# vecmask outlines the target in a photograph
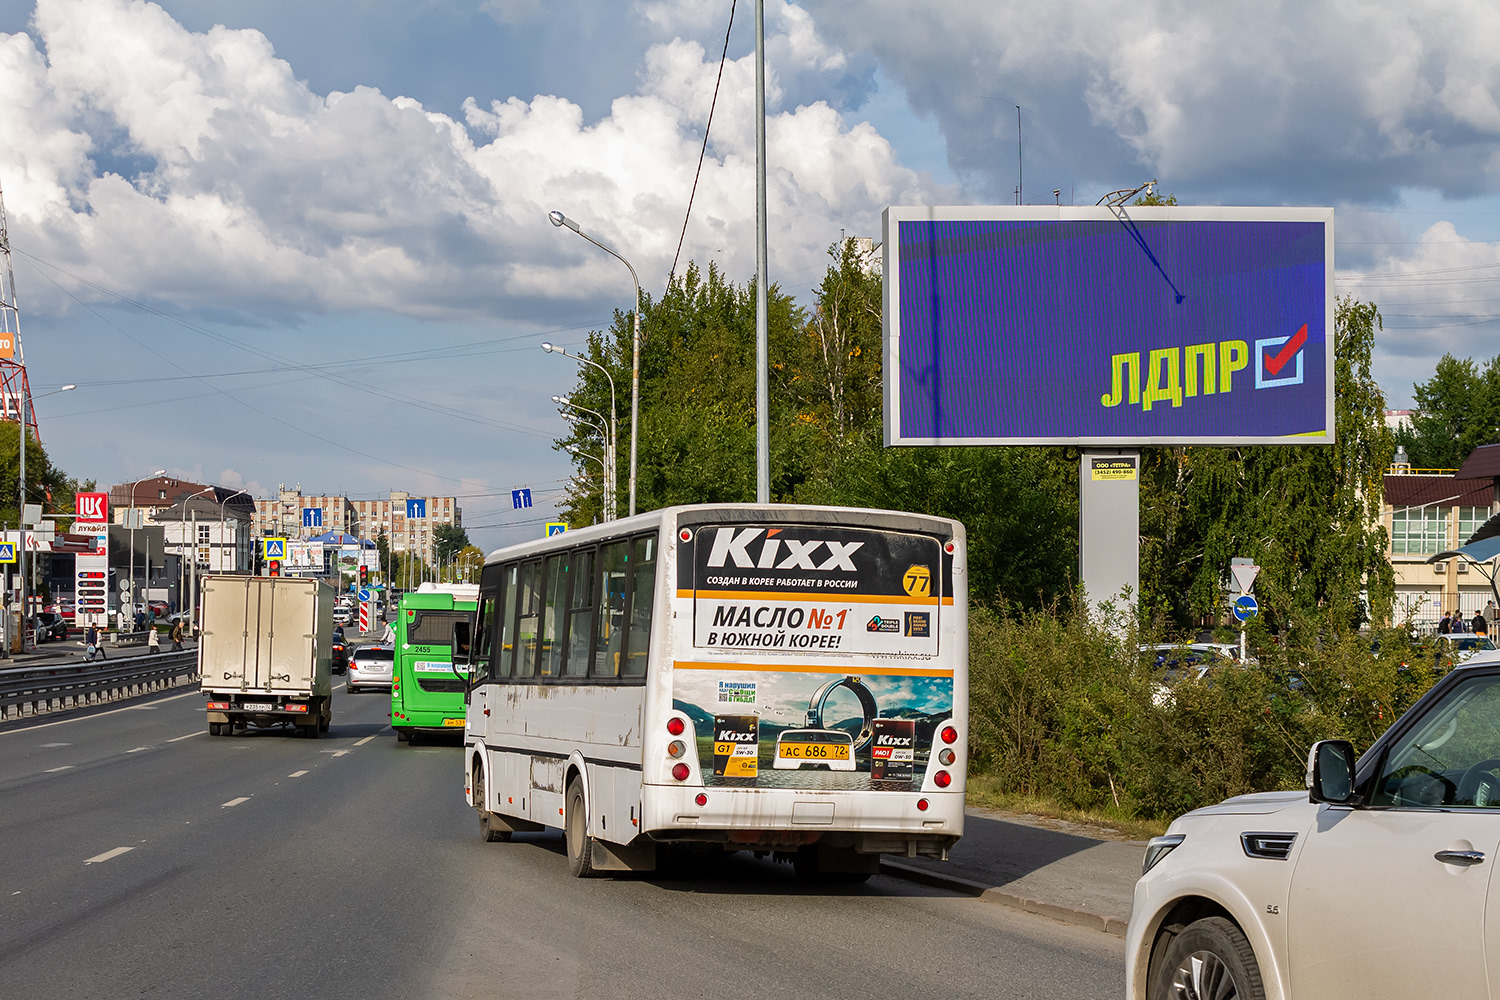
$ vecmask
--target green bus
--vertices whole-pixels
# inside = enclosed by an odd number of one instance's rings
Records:
[[[478,584],[438,584],[429,582],[401,596],[394,627],[394,657],[391,692],[391,724],[400,743],[412,743],[421,731],[463,731],[465,717],[466,666],[454,667],[452,652],[454,624],[472,622],[477,604]]]

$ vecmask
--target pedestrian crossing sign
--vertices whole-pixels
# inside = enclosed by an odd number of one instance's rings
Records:
[[[275,559],[279,560],[285,559],[286,543],[286,538],[263,538],[264,548],[264,558],[268,560]]]
[[[0,544],[0,563],[14,563],[17,561],[16,548],[16,544],[12,542],[4,542]]]
[[[566,522],[548,522],[546,525],[546,536],[550,537],[564,533],[569,528]]]

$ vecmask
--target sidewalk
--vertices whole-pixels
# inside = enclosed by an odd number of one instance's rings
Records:
[[[972,808],[966,814],[964,835],[945,862],[922,858],[883,857],[880,868],[884,874],[910,879],[1123,937],[1135,883],[1140,874],[1145,842],[1101,840],[1072,824]]]

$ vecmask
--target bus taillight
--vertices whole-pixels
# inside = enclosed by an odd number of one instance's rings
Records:
[[[929,808],[929,801],[924,798],[917,800],[917,807],[918,811],[927,811]]]
[[[934,782],[939,788],[947,788],[951,783],[951,775],[945,771],[939,771],[934,774]]]
[[[952,744],[956,742],[958,738],[958,733],[955,727],[947,726],[941,730],[940,737],[943,742],[947,744]]]
[[[679,762],[672,768],[672,776],[679,781],[684,781],[689,777],[691,770],[687,764]]]
[[[700,792],[695,797],[695,804],[701,807],[706,805],[708,799],[705,793]]]
[[[681,735],[685,730],[685,722],[679,717],[674,716],[668,720],[667,725],[668,732],[673,736]]]
[[[674,759],[679,759],[686,753],[686,747],[685,743],[679,740],[674,740],[669,744],[668,749],[669,756]]]
[[[945,748],[939,753],[938,758],[941,764],[945,766],[950,766],[955,762],[956,756],[952,750]]]

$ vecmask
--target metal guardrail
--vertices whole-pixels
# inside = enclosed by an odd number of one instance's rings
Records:
[[[0,721],[14,720],[67,709],[105,703],[165,689],[196,680],[198,675],[196,650],[186,650],[181,652],[137,655],[88,663],[58,664],[0,669]]]

